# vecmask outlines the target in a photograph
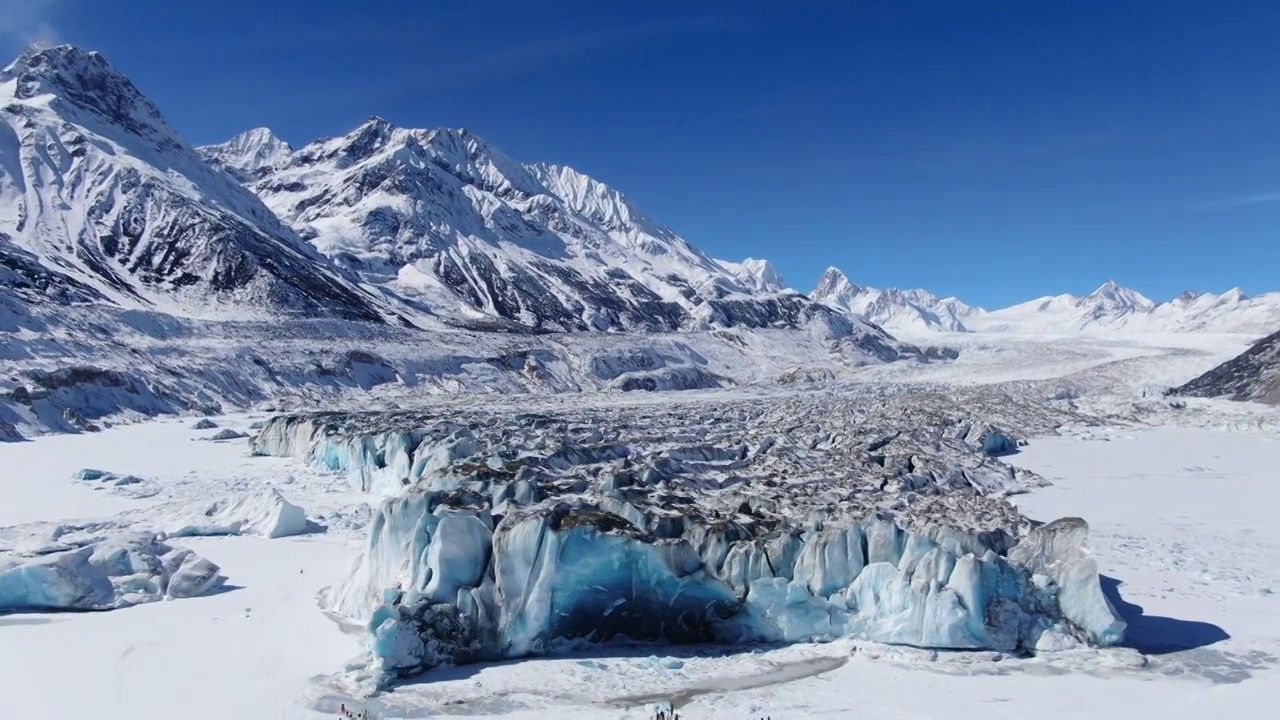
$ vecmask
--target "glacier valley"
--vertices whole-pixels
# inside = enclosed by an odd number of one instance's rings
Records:
[[[1280,294],[1192,293],[1159,303],[1110,281],[1086,296],[1054,295],[992,312],[922,290],[862,288],[833,267],[810,294],[793,290],[766,259],[713,259],[604,183],[560,164],[517,161],[468,130],[407,128],[374,116],[345,134],[292,147],[264,127],[197,149],[180,136],[150,99],[101,55],[67,45],[32,48],[0,73],[0,608],[0,676],[20,690],[4,698],[19,717],[132,717],[142,696],[186,720],[233,717],[331,718],[344,706],[374,707],[379,717],[640,718],[674,707],[691,717],[838,716],[991,718],[993,707],[1052,719],[1107,714],[1112,697],[1161,717],[1205,716],[1207,701],[1249,711],[1274,704],[1279,651],[1280,541],[1273,518],[1277,408],[1220,399],[1276,401]],[[61,666],[85,668],[69,693]]]

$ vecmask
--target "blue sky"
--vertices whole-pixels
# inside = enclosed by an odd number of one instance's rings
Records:
[[[1110,278],[1162,300],[1189,288],[1221,291],[1237,285],[1252,293],[1280,287],[1280,4],[1155,1],[991,2],[812,0],[717,2],[368,2],[308,1],[0,0],[0,45],[12,56],[26,39],[50,38],[100,50],[159,104],[170,121],[195,144],[218,141],[249,127],[267,125],[293,144],[348,131],[374,113],[404,125],[468,127],[519,159],[570,164],[628,193],[640,207],[717,257],[769,257],[795,287],[806,291],[829,264],[841,267],[856,281],[881,286],[924,287],[991,307],[1058,292],[1086,292]]]

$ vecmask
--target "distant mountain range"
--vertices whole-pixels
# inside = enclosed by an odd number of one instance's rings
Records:
[[[266,129],[250,130],[221,145],[194,149],[169,126],[156,106],[98,53],[63,46],[28,51],[0,74],[0,263],[7,287],[25,302],[99,303],[209,319],[336,318],[427,328],[450,327],[521,332],[698,331],[730,327],[812,329],[831,339],[866,338],[870,347],[887,348],[893,340],[879,328],[785,287],[767,261],[726,262],[711,258],[639,210],[620,192],[571,168],[549,164],[521,164],[467,130],[401,128],[375,116],[346,135],[293,148]]]
[[[999,332],[1066,333],[1085,331],[1108,332],[1220,332],[1264,335],[1280,327],[1280,291],[1249,297],[1237,288],[1218,295],[1188,291],[1168,302],[1157,303],[1137,292],[1109,281],[1085,297],[1067,294],[1050,296],[992,311],[969,305],[953,297],[940,298],[926,290],[878,289],[856,285],[837,268],[829,268],[809,296],[816,301],[840,309],[862,315],[872,322],[896,332]]]
[[[982,310],[970,306],[953,297],[941,298],[925,290],[876,289],[855,284],[839,269],[832,267],[825,272],[810,295],[815,301],[849,312],[858,314],[883,327],[901,331],[933,331],[964,332],[968,330],[965,319],[980,314]]]
[[[265,128],[252,129],[222,144],[194,149],[169,126],[156,106],[97,53],[61,46],[27,52],[0,74],[0,225],[0,306],[34,302],[112,305],[207,319],[333,318],[421,328],[451,327],[512,332],[695,332],[724,328],[806,328],[833,340],[849,338],[883,356],[894,341],[882,328],[900,333],[990,331],[1215,331],[1265,334],[1280,326],[1280,292],[1250,298],[1236,290],[1218,296],[1189,293],[1160,305],[1110,282],[1085,297],[1060,294],[992,312],[924,291],[862,287],[832,267],[808,296],[791,289],[767,260],[728,261],[710,257],[640,210],[620,191],[566,166],[518,162],[466,129],[405,129],[375,116],[345,135],[293,148]]]

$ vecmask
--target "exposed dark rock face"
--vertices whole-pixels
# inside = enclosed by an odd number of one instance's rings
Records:
[[[1272,404],[1280,404],[1280,331],[1260,340],[1243,353],[1181,386],[1169,391],[1175,395],[1205,397],[1224,397],[1234,400],[1251,400]]]

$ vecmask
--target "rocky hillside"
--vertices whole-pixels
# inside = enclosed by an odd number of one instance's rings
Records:
[[[1173,394],[1203,397],[1224,397],[1235,400],[1251,400],[1280,405],[1280,331],[1257,342],[1249,349],[1240,355],[1173,390]]]

